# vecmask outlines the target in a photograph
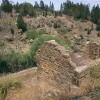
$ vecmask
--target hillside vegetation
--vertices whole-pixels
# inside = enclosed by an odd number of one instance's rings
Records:
[[[18,93],[19,90],[22,89],[22,94],[24,89],[23,85],[25,85],[27,90],[28,88],[32,91],[28,91],[25,93],[29,93],[29,97],[31,97],[32,93],[29,92],[33,91],[31,88],[32,85],[29,87],[26,85],[32,82],[30,80],[34,79],[32,80],[34,86],[34,81],[36,81],[34,73],[29,73],[25,76],[23,77],[26,78],[21,81],[21,76],[17,77],[17,75],[16,74],[13,78],[13,73],[15,73],[19,72],[23,70],[28,70],[28,69],[33,67],[37,67],[36,53],[37,53],[45,43],[46,42],[50,40],[54,40],[59,44],[64,47],[68,50],[73,54],[77,55],[78,54],[83,55],[84,51],[84,48],[88,42],[95,42],[99,44],[100,42],[100,9],[99,5],[93,6],[91,10],[91,12],[89,6],[82,3],[76,3],[76,4],[69,0],[68,0],[60,5],[60,10],[56,11],[55,9],[55,5],[51,2],[50,1],[50,5],[45,4],[44,1],[40,0],[39,4],[36,0],[34,5],[28,2],[20,3],[17,2],[16,4],[13,3],[8,0],[2,0],[2,2],[0,6],[0,100],[3,99],[8,100],[10,99],[6,99],[6,94],[8,98],[12,97],[12,99],[10,100],[16,100],[14,99],[13,99],[13,95],[11,96],[12,91],[16,91]],[[100,90],[100,64],[99,64],[91,70],[91,79],[93,83],[92,84],[88,84],[82,89],[87,91],[89,92],[84,95],[93,98],[90,100],[100,100],[97,98],[100,98],[99,94]],[[81,60],[80,61],[76,63],[80,63],[82,61],[83,61],[90,64],[91,60],[87,57],[86,53],[83,58],[76,58]],[[18,100],[26,100],[25,95],[24,93],[22,99],[21,98]],[[72,100],[81,100],[75,98]],[[36,68],[36,75],[38,74]],[[33,100],[34,99],[34,95],[32,99]],[[30,98],[26,99],[32,100]],[[12,75],[7,75],[10,74]]]

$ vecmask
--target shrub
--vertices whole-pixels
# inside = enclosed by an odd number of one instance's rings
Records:
[[[44,34],[43,33],[45,32],[37,31],[41,33],[38,33],[38,36],[35,36],[34,42],[32,44],[30,50],[28,54],[22,54],[15,52],[12,50],[9,52],[5,54],[1,54],[3,55],[0,60],[0,73],[9,72],[16,72],[30,67],[35,66],[36,66],[36,60],[35,55],[36,57],[36,51],[43,45],[45,41],[54,40],[60,44],[61,45],[67,48],[68,48],[69,42],[67,41],[68,40],[61,37],[62,36],[58,37],[60,36],[55,36]]]
[[[54,28],[57,29],[55,28],[60,28],[60,25],[58,23],[54,23]]]
[[[4,42],[0,40],[0,48],[4,46]]]
[[[24,21],[22,16],[20,14],[17,19],[17,25],[18,29],[22,29],[22,30],[24,33],[27,29],[27,25]]]
[[[54,28],[57,28],[57,23],[54,23]]]
[[[43,34],[45,34],[45,31],[42,30],[38,31],[34,29],[35,30],[31,29],[27,31],[26,38],[29,39],[34,39]]]
[[[63,38],[62,40],[59,36],[45,35],[47,34],[43,35],[41,35],[41,36],[35,39],[30,50],[30,55],[34,57],[35,60],[36,52],[44,43],[45,42],[50,40],[54,40],[59,44],[67,48],[68,48],[68,43],[67,45],[66,40],[65,42]]]
[[[14,32],[14,29],[12,27],[11,29],[11,33],[13,36]]]
[[[85,39],[84,38],[83,35],[80,35],[81,40]]]
[[[79,50],[74,46],[70,46],[71,50],[75,53],[79,52]]]
[[[28,68],[36,65],[36,63],[31,55],[27,54],[24,55],[24,54],[17,53],[13,51],[10,52],[6,53],[8,54],[1,54],[4,56],[1,57],[0,64],[0,73],[15,72]]]
[[[97,24],[96,30],[99,31],[100,31],[100,24]]]
[[[91,34],[91,30],[89,28],[87,31],[88,36],[89,35]]]
[[[0,25],[0,33],[2,31],[2,27]]]
[[[98,33],[97,36],[100,37],[100,33]]]

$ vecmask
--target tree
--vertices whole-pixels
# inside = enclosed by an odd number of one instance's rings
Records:
[[[22,29],[22,30],[24,33],[27,29],[27,25],[24,21],[22,16],[21,13],[18,17],[17,21],[17,25],[18,29]]]
[[[98,31],[100,31],[100,23],[98,23],[96,29]]]
[[[54,8],[55,10],[54,5],[53,3],[52,3],[51,7],[51,11],[54,12]]]
[[[35,18],[36,15],[36,11],[35,13],[34,8],[31,4],[28,8],[28,15],[32,17],[34,16]]]
[[[34,8],[32,4],[28,3],[25,2],[25,3],[20,4],[21,8],[20,6],[20,14],[21,12],[22,16],[26,16],[27,15],[32,16],[30,17],[36,16],[36,11],[35,13]]]
[[[50,0],[50,4],[49,11],[50,9],[53,13],[55,9],[54,6],[54,5]]]
[[[47,6],[45,3],[44,8],[44,10],[47,11],[49,10],[48,4]]]
[[[37,1],[35,1],[34,8],[39,8],[39,5]]]
[[[11,13],[13,8],[12,4],[7,0],[2,0],[1,7],[1,8],[4,12]]]
[[[0,7],[0,19],[1,17],[1,5]]]
[[[64,9],[63,4],[61,2],[60,11],[62,12]]]
[[[98,4],[96,7],[94,5],[91,12],[91,19],[94,23],[98,24],[100,20],[100,9]]]
[[[58,15],[57,11],[55,11],[55,17],[54,15],[55,19]]]
[[[80,3],[75,4],[69,0],[67,0],[65,3],[61,4],[60,11],[64,11],[62,12],[67,15],[72,16],[76,19],[88,20],[90,18],[90,14],[89,5],[85,5],[82,3],[78,4]]]
[[[15,6],[14,7],[16,11],[16,13],[19,13],[20,11],[20,6],[18,2],[17,2]]]
[[[44,10],[44,2],[41,0],[40,3],[40,8]]]
[[[68,15],[72,14],[71,13],[71,2],[72,1],[68,0],[64,3],[64,13]]]
[[[28,10],[29,12],[28,5],[27,3],[20,4],[21,7],[20,12],[22,16],[24,16],[28,15]]]
[[[64,8],[62,3],[61,3],[59,15],[62,17],[62,15]]]
[[[86,5],[85,17],[86,21],[87,20],[90,18],[90,14],[89,5]]]
[[[51,10],[52,8],[52,4],[50,0],[50,5],[49,9]]]

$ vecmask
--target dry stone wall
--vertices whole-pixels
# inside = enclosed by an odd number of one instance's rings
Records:
[[[100,58],[100,44],[91,42],[88,42],[86,45],[86,51],[85,51],[89,58],[94,60]]]
[[[76,65],[71,59],[70,52],[63,47],[58,44],[53,40],[50,41],[46,42],[42,47],[40,50],[39,49],[36,56],[37,60],[37,74],[38,72],[37,78],[40,84],[38,84],[38,90],[37,88],[38,93],[39,93],[43,95],[44,95],[43,100],[46,100],[44,99],[46,95],[49,92],[53,93],[51,92],[56,91],[52,94],[56,93],[57,94],[55,98],[59,98],[59,99],[52,99],[55,100],[63,100],[59,97],[63,97],[63,96],[67,98],[72,97],[74,97],[82,95],[82,92],[80,88],[76,86],[73,85],[74,70],[76,66]],[[47,87],[45,91],[45,88],[44,83],[46,83],[47,84],[48,88]],[[47,98],[48,100],[53,100],[48,97]],[[50,87],[51,87],[52,85],[53,89],[48,87]],[[59,90],[59,94],[58,92]]]
[[[90,77],[90,75],[91,65],[84,65],[78,66],[76,62],[80,62],[77,59],[77,58],[73,60],[73,54],[71,53],[63,47],[58,44],[53,40],[50,41],[46,42],[42,47],[37,53],[37,57],[36,57],[37,59],[38,73],[39,74],[38,77],[40,79],[48,82],[49,83],[54,85],[57,86],[63,85],[64,87],[64,84],[70,84],[68,83],[76,85],[78,84],[78,87],[83,78]],[[93,53],[95,52],[90,51]],[[91,45],[90,47],[92,47]]]
[[[37,69],[38,73],[37,78],[40,84],[38,84],[39,91],[38,92],[41,90],[41,91],[40,95],[42,92],[44,96],[46,94],[48,93],[44,91],[45,87],[44,84],[45,82],[48,86],[49,87],[51,86],[57,89],[57,91],[60,91],[60,95],[64,94],[68,96],[72,96],[75,97],[80,96],[84,94],[84,92],[81,88],[81,84],[82,86],[85,81],[90,78],[91,65],[83,65],[79,66],[75,63],[79,61],[78,60],[77,58],[75,62],[73,59],[74,54],[73,54],[67,50],[62,46],[61,46],[53,40],[50,41],[46,42],[37,53],[36,55],[37,61]],[[49,91],[48,87],[46,90],[47,91]],[[52,90],[53,91],[51,88],[50,91]],[[59,100],[61,99],[56,99]],[[77,57],[79,57],[78,55]],[[95,66],[94,64],[93,66]]]
[[[41,49],[41,50],[38,51],[37,56],[38,66],[37,64],[38,68],[38,73],[40,74],[39,77],[44,80],[50,82],[48,83],[54,82],[56,86],[57,85],[66,84],[69,82],[72,82],[73,73],[74,69],[74,63],[71,63],[70,54],[69,56],[69,51],[65,51],[67,50],[63,47],[59,45],[54,41],[48,41],[50,42],[46,42]]]

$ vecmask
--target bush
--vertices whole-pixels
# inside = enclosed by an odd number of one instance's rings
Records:
[[[46,33],[46,32],[42,30],[38,31],[34,29],[35,30],[31,29],[27,31],[26,38],[29,39],[34,39],[41,35]]]
[[[87,32],[88,35],[90,35],[92,30],[88,29]]]
[[[81,40],[85,39],[84,38],[83,35],[80,35]]]
[[[22,16],[20,15],[19,14],[17,21],[17,25],[18,29],[22,29],[22,30],[24,33],[27,29],[27,25],[24,21]]]
[[[57,29],[55,28],[60,28],[60,25],[56,23],[54,23],[54,28]]]
[[[3,43],[0,39],[0,48],[4,46],[4,41]]]
[[[36,63],[31,55],[27,54],[26,55],[14,52],[15,51],[12,51],[6,54],[1,54],[4,56],[1,57],[0,64],[0,73],[1,73],[16,72],[21,70],[26,69],[30,67],[36,66]]]
[[[100,33],[98,33],[97,36],[100,37]]]
[[[38,35],[35,35],[34,41],[32,45],[31,46],[30,50],[28,54],[23,54],[17,53],[12,50],[6,54],[2,54],[2,56],[0,60],[0,73],[9,72],[15,72],[25,69],[35,66],[36,66],[36,58],[35,58],[37,50],[44,44],[44,42],[51,40],[55,40],[59,44],[67,48],[69,47],[68,44],[69,46],[67,39],[62,38],[61,36],[59,37],[60,36],[55,36],[44,34],[43,33],[45,32],[38,31]]]
[[[2,31],[2,27],[0,25],[0,33]]]
[[[100,24],[98,24],[96,28],[97,31],[100,31]]]
[[[14,30],[15,29],[11,28],[11,34],[14,35]]]
[[[63,40],[65,39],[62,39],[58,36],[54,36],[50,35],[52,36],[48,35],[44,34],[46,35],[42,35],[35,39],[30,50],[30,55],[34,57],[35,60],[36,52],[39,48],[40,50],[40,48],[45,42],[50,40],[54,40],[59,44],[65,47],[66,48],[68,48],[68,43],[65,43],[67,42]]]

